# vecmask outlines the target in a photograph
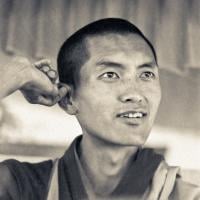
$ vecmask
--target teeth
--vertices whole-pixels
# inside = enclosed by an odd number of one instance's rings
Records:
[[[121,116],[121,117],[134,118],[139,118],[143,117],[143,114],[139,112],[135,112],[137,113],[129,113],[122,115]]]
[[[140,118],[144,115],[141,113],[134,113],[132,117],[139,118]]]

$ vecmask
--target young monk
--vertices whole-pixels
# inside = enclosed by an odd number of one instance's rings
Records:
[[[82,135],[75,139],[62,157],[54,161],[50,160],[33,164],[10,160],[5,161],[0,164],[0,177],[3,177],[0,183],[0,199],[44,200],[42,199],[67,200],[74,199],[79,200],[83,199],[98,200],[122,200],[137,199],[152,200],[179,199],[183,200],[200,199],[200,189],[196,186],[183,181],[179,173],[179,168],[168,166],[161,155],[156,154],[153,150],[143,148],[152,128],[161,98],[161,91],[159,79],[159,70],[155,51],[152,45],[139,29],[126,20],[113,18],[109,18],[96,21],[82,28],[65,41],[60,50],[57,58],[59,79],[62,84],[58,89],[55,80],[56,76],[46,62],[42,61],[35,64],[35,68],[28,62],[22,61],[10,64],[18,66],[16,75],[10,84],[8,80],[6,87],[0,86],[2,96],[19,89],[30,102],[53,106],[57,102],[69,115],[75,115],[82,129]],[[6,81],[13,76],[8,73]],[[24,75],[23,71],[27,72],[28,76]]]

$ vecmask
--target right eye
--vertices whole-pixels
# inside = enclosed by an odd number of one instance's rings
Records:
[[[152,80],[156,78],[154,77],[156,77],[154,73],[149,71],[147,71],[143,72],[140,76],[140,78],[146,81]]]
[[[118,79],[119,77],[117,73],[113,72],[106,72],[99,76],[101,79],[105,79],[109,80]]]

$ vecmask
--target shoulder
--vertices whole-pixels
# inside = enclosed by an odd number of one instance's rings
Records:
[[[11,175],[18,179],[21,177],[23,177],[23,179],[31,179],[34,177],[39,178],[39,179],[47,175],[48,176],[50,169],[51,171],[52,164],[52,160],[42,161],[44,162],[34,163],[22,162],[12,159],[8,160],[6,160],[1,163],[0,164],[0,169],[10,171],[7,173],[13,174]]]
[[[159,195],[161,199],[180,200],[195,200],[200,199],[200,188],[199,186],[184,179],[184,177],[182,171],[179,167],[170,166],[163,160],[158,167],[155,173],[153,178],[151,191],[152,195]]]
[[[0,199],[8,199],[8,197],[12,199],[17,198],[15,199],[19,199],[19,190],[16,177],[15,176],[9,168],[5,162],[1,162],[3,163],[0,163],[0,175],[1,179],[0,184]]]
[[[197,184],[200,184],[196,181],[200,176],[200,172],[191,172],[190,171],[189,176],[187,171],[179,170],[178,176],[176,178],[173,190],[170,196],[172,200],[174,199],[181,200],[195,200],[200,199],[200,185]],[[187,173],[187,176],[184,174]],[[194,177],[195,176],[197,177]]]
[[[42,191],[46,189],[48,182],[52,165],[52,161],[50,160],[38,163],[18,162],[20,161],[15,160],[11,159],[13,160],[7,160],[0,163],[0,175],[1,179],[0,186],[0,191],[1,195],[5,195],[5,193],[9,193],[10,197],[15,195],[15,198],[12,199],[17,199],[16,196],[22,196],[27,197],[25,196],[29,193],[35,193],[35,195],[43,195]]]

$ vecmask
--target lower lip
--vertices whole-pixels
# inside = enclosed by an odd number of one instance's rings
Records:
[[[118,118],[127,124],[129,125],[136,126],[141,125],[139,124],[143,123],[144,119],[145,121],[146,116],[141,117],[143,118],[134,118],[120,117]]]

